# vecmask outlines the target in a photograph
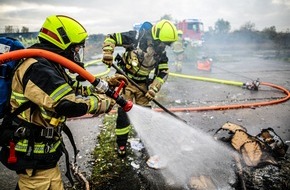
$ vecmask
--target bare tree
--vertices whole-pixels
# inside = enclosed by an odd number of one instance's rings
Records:
[[[247,22],[239,28],[241,29],[239,30],[244,31],[254,31],[255,29],[255,24],[250,21]]]
[[[221,34],[225,34],[229,33],[229,32],[231,28],[230,24],[229,22],[222,19],[218,19],[215,23],[214,29],[216,33]]]
[[[9,25],[7,26],[5,26],[5,33],[13,33],[13,26]]]
[[[275,39],[276,35],[277,37],[276,27],[274,26],[272,26],[268,28],[264,28],[262,32],[262,34],[264,34],[266,38],[271,39],[271,40]]]
[[[29,32],[29,28],[24,26],[23,26],[21,30],[22,33],[28,33]]]
[[[160,20],[164,19],[172,21],[173,19],[171,15],[170,14],[167,14],[163,15],[160,19]]]

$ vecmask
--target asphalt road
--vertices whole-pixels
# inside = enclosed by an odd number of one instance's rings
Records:
[[[170,77],[168,81],[161,92],[165,95],[160,97],[160,101],[166,102],[167,107],[197,107],[252,103],[270,101],[282,98],[286,96],[284,93],[276,89],[261,85],[258,91],[252,91],[231,85],[187,79],[175,77]],[[235,109],[218,111],[186,112],[176,112],[177,115],[188,122],[191,126],[200,128],[209,132],[213,132],[228,121],[244,126],[248,130],[249,134],[257,135],[262,128],[272,127],[284,141],[290,140],[290,100],[283,103],[267,106],[252,108]],[[214,79],[218,79],[241,82],[250,82],[258,79],[262,82],[271,83],[286,88],[289,92],[290,86],[290,63],[275,60],[265,59],[265,55],[263,52],[247,54],[244,51],[243,54],[233,55],[227,55],[227,61],[220,60],[213,63],[211,72],[197,70],[194,63],[190,63],[184,64],[182,74],[193,76],[200,76]]]
[[[260,86],[259,91],[250,91],[236,86],[179,78],[170,76],[168,80],[164,85],[157,99],[162,104],[168,108],[173,107],[182,107],[180,108],[234,104],[240,104],[254,102],[268,101],[280,98],[286,95],[276,89]],[[214,60],[211,72],[197,70],[195,63],[184,63],[182,74],[193,76],[199,76],[233,81],[246,82],[259,78],[261,82],[269,82],[283,87],[290,90],[290,63],[269,59],[265,59],[265,52],[251,52],[250,51],[237,54],[228,54],[224,56],[224,61],[222,55],[218,60]],[[175,112],[175,114],[187,121],[190,126],[199,128],[209,133],[213,133],[226,122],[229,121],[243,126],[248,129],[249,134],[255,135],[259,133],[261,129],[271,127],[285,141],[290,139],[290,100],[280,104],[253,108],[249,108],[217,111],[187,112]],[[93,149],[98,131],[98,127],[101,123],[101,118],[69,121],[69,124],[76,139],[78,146],[81,151],[79,158],[81,161],[81,166],[85,168],[89,166],[88,161],[90,161],[90,153]],[[0,189],[5,190],[11,190],[15,188],[17,177],[13,172],[6,169],[0,163]],[[173,64],[171,70],[174,71]]]

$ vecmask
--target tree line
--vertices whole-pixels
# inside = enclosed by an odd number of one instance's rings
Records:
[[[29,28],[24,26],[23,25],[21,29],[17,28],[19,27],[10,26],[12,25],[8,25],[4,27],[4,33],[27,33],[29,32]]]
[[[214,28],[209,28],[209,31],[205,33],[205,38],[209,43],[230,44],[238,43],[239,44],[255,44],[260,45],[258,46],[262,48],[271,47],[277,49],[290,49],[290,33],[289,29],[285,32],[277,32],[275,26],[266,27],[261,31],[255,29],[255,24],[250,21],[241,26],[239,30],[231,31],[231,27],[230,22],[226,21],[223,19],[218,19],[215,23]]]
[[[261,31],[255,29],[255,24],[250,21],[241,26],[239,30],[231,31],[231,26],[230,22],[225,20],[221,18],[216,21],[213,27],[209,27],[209,29],[204,35],[204,40],[208,43],[217,43],[222,45],[225,44],[236,44],[234,43],[243,44],[257,44],[261,46],[265,47],[270,44],[274,45],[274,48],[281,49],[290,49],[290,28],[285,32],[277,32],[275,26],[266,27]],[[18,27],[14,27],[10,25],[6,25],[4,29],[4,33],[8,34],[19,33],[29,33],[29,28],[24,26],[20,30]],[[166,14],[159,19],[167,19],[172,21],[174,20],[171,15]]]
[[[286,49],[290,49],[290,28],[285,32],[277,32],[275,26],[266,27],[261,31],[255,29],[255,25],[253,22],[249,21],[240,27],[240,29],[231,32],[231,26],[230,22],[220,18],[215,22],[214,27],[209,27],[209,29],[204,35],[204,39],[205,43],[209,44],[213,44],[226,45],[231,48],[232,46],[237,44],[241,45],[256,46],[259,48],[272,48],[279,50]],[[166,14],[159,19],[167,19],[172,21],[176,20],[169,14]]]

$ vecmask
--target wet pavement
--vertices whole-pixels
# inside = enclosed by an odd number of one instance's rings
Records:
[[[276,89],[261,85],[258,91],[250,91],[237,86],[228,85],[187,79],[183,79],[170,77],[169,80],[165,85],[162,92],[164,96],[160,97],[160,101],[168,108],[173,107],[198,107],[222,105],[250,103],[257,102],[269,101],[280,98],[285,97],[284,93]],[[228,121],[241,125],[248,129],[249,134],[255,135],[259,133],[262,128],[272,127],[285,141],[290,139],[290,100],[280,104],[251,108],[215,111],[193,112],[176,112],[177,115],[189,122],[189,125],[200,128],[206,131],[214,131]],[[262,82],[272,83],[283,87],[290,90],[290,63],[281,61],[264,59],[256,55],[240,57],[234,56],[237,60],[233,62],[213,62],[212,72],[199,71],[195,68],[195,64],[185,64],[182,74],[234,81],[243,82],[247,82],[258,79]],[[165,95],[170,93],[170,97]]]
[[[268,101],[286,96],[280,91],[263,86],[260,87],[259,91],[249,91],[236,86],[199,81],[194,80],[169,77],[169,80],[164,85],[160,94],[157,99],[160,103],[168,108],[173,107],[191,107],[245,103],[260,101]],[[187,121],[190,126],[198,128],[210,134],[214,134],[215,131],[228,121],[241,125],[247,129],[249,134],[253,135],[257,135],[261,129],[271,127],[285,141],[290,139],[290,101],[274,105],[261,107],[230,110],[195,112],[175,112],[175,114]],[[200,76],[233,81],[247,82],[258,78],[263,82],[267,82],[279,85],[289,90],[290,88],[290,64],[282,61],[272,60],[263,58],[260,53],[255,54],[251,53],[250,55],[246,54],[238,55],[230,55],[232,59],[228,61],[214,61],[211,72],[201,71],[197,70],[195,63],[187,63],[183,65],[183,74],[188,75]],[[75,120],[69,121],[68,124],[72,130],[78,147],[81,151],[79,155],[79,164],[84,171],[85,169],[89,176],[89,172],[91,158],[90,153],[93,149],[96,142],[96,136],[98,133],[98,126],[101,125],[101,118],[90,118],[92,119]],[[0,189],[6,190],[10,190],[14,189],[18,177],[12,172],[0,165],[1,178],[0,179]]]

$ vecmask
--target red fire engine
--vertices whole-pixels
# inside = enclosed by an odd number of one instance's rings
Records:
[[[202,20],[196,19],[184,19],[184,20],[177,23],[176,25],[177,29],[182,30],[183,34],[183,38],[190,41],[193,46],[202,46],[203,41],[204,29],[203,22],[200,21]]]

